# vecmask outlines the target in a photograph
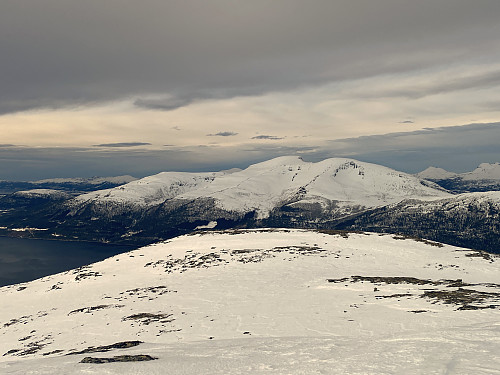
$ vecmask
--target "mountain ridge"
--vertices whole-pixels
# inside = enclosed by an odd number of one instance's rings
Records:
[[[385,167],[345,158],[332,158],[313,163],[307,162],[296,156],[286,156],[255,164],[244,170],[196,173],[178,172],[164,172],[109,189],[95,191],[66,199],[32,198],[9,196],[0,199],[0,235],[24,236],[144,245],[199,230],[238,228],[283,227],[293,228],[366,230],[409,234],[457,245],[495,252],[500,252],[499,238],[500,220],[496,222],[497,200],[495,194],[483,195],[484,204],[463,204],[460,212],[452,208],[453,204],[467,198],[449,192],[433,182]],[[23,228],[38,228],[38,231],[23,231]],[[412,208],[417,201],[420,212]],[[447,203],[432,204],[448,199]],[[414,212],[413,217],[404,212]]]
[[[359,162],[352,159],[333,158],[314,163],[305,162],[300,157],[286,156],[255,164],[244,170],[228,174],[222,173],[213,173],[205,183],[191,185],[189,189],[181,189],[176,193],[167,195],[154,193],[161,197],[154,203],[159,204],[161,199],[167,200],[176,199],[192,201],[198,199],[215,199],[219,208],[244,213],[254,210],[258,212],[259,218],[265,218],[271,210],[280,204],[286,204],[298,197],[298,203],[302,200],[322,203],[324,199],[331,201],[346,202],[362,206],[371,207],[388,204],[411,196],[426,199],[447,196],[445,192],[423,184],[412,176],[370,163]],[[99,204],[99,200],[112,201],[109,197],[113,194],[119,194],[123,198],[118,203],[142,206],[148,206],[136,198],[148,195],[144,191],[150,186],[149,181],[154,175],[119,187],[100,192],[89,193],[75,198],[76,205],[82,201]],[[165,177],[156,189],[156,193],[167,185],[174,186],[179,172],[164,172]],[[209,174],[183,173],[182,176],[202,179]],[[136,194],[134,188],[142,186],[146,189]],[[171,175],[173,181],[167,180]]]

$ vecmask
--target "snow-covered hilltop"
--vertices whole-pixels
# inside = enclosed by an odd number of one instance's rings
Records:
[[[500,327],[500,264],[495,256],[427,241],[416,241],[392,235],[265,229],[206,233],[181,237],[113,257],[102,262],[31,282],[0,288],[0,374],[151,374],[155,373],[254,374],[282,373],[375,374],[399,373],[412,374],[492,374],[500,371],[498,331]],[[110,360],[127,363],[101,363]]]

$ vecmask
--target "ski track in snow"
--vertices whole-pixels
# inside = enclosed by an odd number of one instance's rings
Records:
[[[11,374],[355,374],[500,374],[500,270],[497,256],[426,241],[419,242],[399,236],[362,233],[337,233],[282,229],[218,231],[184,236],[116,256],[95,264],[30,282],[0,288],[0,374]],[[146,362],[106,363],[78,363],[85,357],[108,358],[124,355],[149,355],[158,359]],[[135,340],[143,341],[138,345],[122,349],[66,355],[75,352]]]

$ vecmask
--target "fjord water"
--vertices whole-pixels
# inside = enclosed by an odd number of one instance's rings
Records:
[[[107,258],[133,249],[135,247],[129,246],[104,244],[96,243],[31,239],[0,237],[0,286],[9,285],[33,280],[45,276],[61,272],[102,260]]]

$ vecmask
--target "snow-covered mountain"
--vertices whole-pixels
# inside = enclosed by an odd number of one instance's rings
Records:
[[[500,189],[500,163],[482,163],[474,170],[470,172],[458,173],[449,172],[441,168],[430,167],[423,171],[416,174],[417,177],[435,182],[442,187],[456,193],[470,192],[499,191]]]
[[[500,221],[496,221],[497,199],[495,194],[484,195],[482,205],[456,203],[468,201],[468,196],[454,195],[432,182],[378,165],[335,157],[312,164],[294,156],[277,158],[253,165],[244,170],[203,173],[166,172],[140,179],[121,186],[87,193],[70,199],[37,201],[37,206],[30,205],[30,201],[10,196],[0,199],[0,234],[20,236],[14,229],[27,227],[45,229],[36,233],[36,237],[121,243],[148,244],[197,230],[212,229],[273,227],[339,229],[343,228],[412,234],[456,245],[497,252],[500,247]],[[451,209],[454,205],[462,209]]]
[[[439,180],[457,177],[458,175],[457,173],[446,171],[445,169],[431,166],[426,169],[416,174],[416,176],[422,179],[433,180]]]
[[[45,218],[34,223],[17,223],[8,216],[0,217],[0,224],[9,222],[16,227],[27,226],[50,229],[43,234],[98,241],[149,243],[186,233],[209,224],[215,228],[276,226],[293,227],[330,227],[332,222],[340,218],[407,199],[433,200],[452,196],[434,183],[421,180],[416,177],[381,166],[348,159],[329,159],[316,163],[305,162],[300,157],[281,157],[253,165],[244,170],[200,173],[165,172],[128,183],[119,187],[87,193],[58,204],[49,205],[46,212],[33,218]]]
[[[281,229],[214,232],[180,237],[116,256],[99,263],[27,283],[0,288],[0,373],[7,374],[205,374],[383,374],[394,373],[417,374],[491,374],[499,372],[500,264],[496,256],[426,241],[417,242],[400,236],[363,233],[327,232]]]
[[[465,173],[460,176],[462,179],[467,181],[474,180],[483,180],[500,181],[500,163],[495,163],[491,164],[487,163],[481,163],[474,171]]]
[[[329,207],[333,201],[340,209],[344,208],[346,213],[350,213],[353,208],[363,209],[380,206],[400,201],[407,198],[424,199],[434,199],[449,196],[446,192],[437,190],[435,186],[425,185],[418,179],[410,175],[392,170],[378,165],[347,159],[334,158],[315,163],[304,162],[299,156],[281,157],[253,165],[244,170],[231,173],[177,173],[169,172],[149,177],[116,188],[85,194],[74,199],[73,204],[79,208],[82,204],[109,207],[109,203],[118,203],[122,206],[139,207],[156,205],[174,199],[181,201],[212,200],[218,208],[226,211],[244,213],[255,211],[259,218],[267,218],[272,210],[283,205],[319,204],[324,208]]]

